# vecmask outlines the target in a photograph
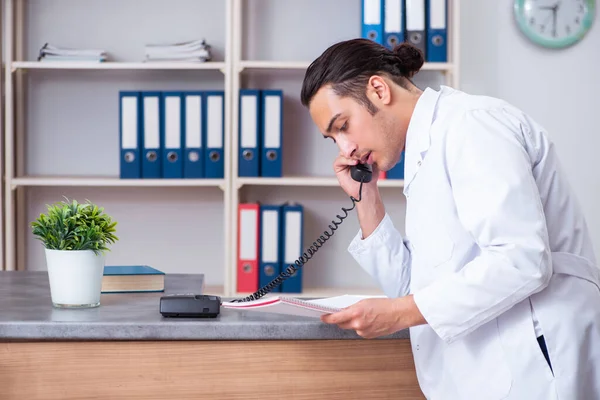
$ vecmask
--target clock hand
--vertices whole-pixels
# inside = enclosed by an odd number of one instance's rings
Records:
[[[557,11],[558,5],[552,10],[553,12],[553,36],[555,36],[556,38],[557,32],[557,26],[556,28],[557,20]]]

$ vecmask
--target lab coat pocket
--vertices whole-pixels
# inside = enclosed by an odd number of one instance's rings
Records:
[[[494,319],[466,336],[448,345],[446,352],[449,370],[454,379],[455,386],[460,395],[460,399],[481,399],[483,392],[486,399],[502,399],[508,396],[512,383],[512,375],[507,362],[498,329],[497,320]]]

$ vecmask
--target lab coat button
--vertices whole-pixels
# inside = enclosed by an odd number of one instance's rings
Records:
[[[417,162],[417,166],[419,166],[420,168],[421,164],[421,161],[420,160]]]

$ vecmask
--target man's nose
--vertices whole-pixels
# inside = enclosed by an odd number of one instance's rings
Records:
[[[354,144],[348,141],[342,139],[338,141],[340,149],[341,149],[343,155],[348,158],[352,158],[355,155],[357,146]]]

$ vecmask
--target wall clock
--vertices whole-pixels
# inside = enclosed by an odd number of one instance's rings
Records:
[[[514,12],[518,26],[528,39],[541,46],[552,48],[562,48],[570,46],[580,41],[591,28],[595,15],[595,0],[514,0]]]

